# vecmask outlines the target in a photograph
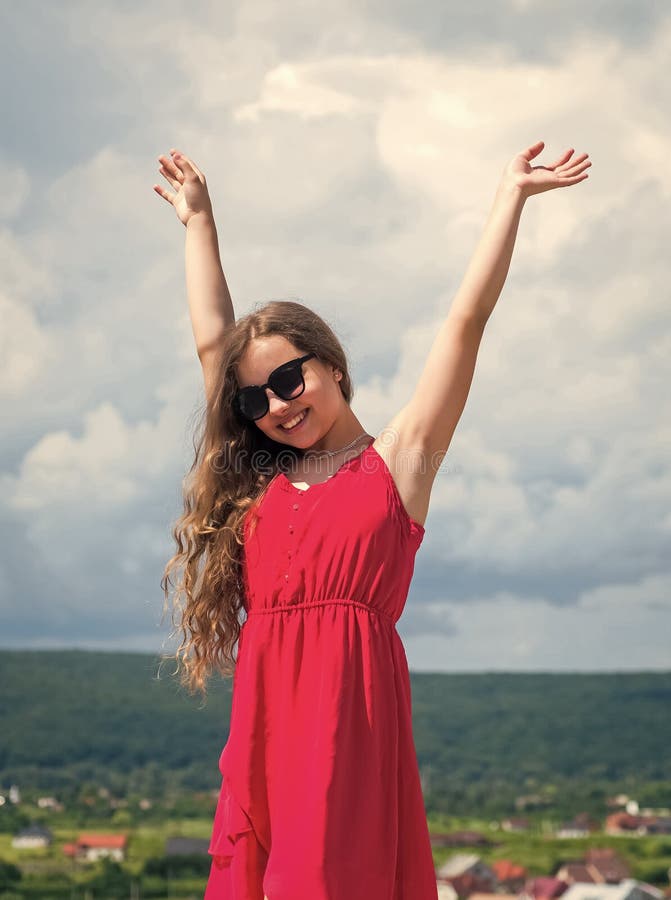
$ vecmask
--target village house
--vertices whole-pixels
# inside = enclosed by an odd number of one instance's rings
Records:
[[[553,900],[565,894],[571,885],[578,884],[585,886],[591,884],[619,884],[630,876],[630,869],[625,860],[612,848],[590,848],[581,859],[560,863],[551,877],[541,876],[529,879],[520,895],[519,900]],[[601,895],[597,892],[591,900]]]
[[[519,892],[523,887],[528,875],[527,869],[523,866],[515,863],[507,859],[498,859],[491,862],[491,867],[496,877],[500,889],[504,889],[510,892]]]
[[[613,848],[598,848],[594,847],[587,850],[583,858],[584,865],[590,880],[594,883],[602,883],[617,884],[630,877],[631,873],[628,863]],[[565,879],[571,883],[571,878]]]
[[[458,900],[458,896],[455,890],[449,882],[437,883],[438,895],[438,900]]]
[[[653,816],[646,820],[645,825],[647,834],[664,834],[671,835],[671,816],[665,816]]]
[[[571,822],[564,823],[556,832],[556,837],[566,839],[587,837],[593,832],[597,831],[600,827],[599,823],[594,820],[586,813],[578,813]]]
[[[523,832],[529,830],[530,824],[527,818],[512,817],[503,820],[501,823],[502,830],[513,833],[514,832]]]
[[[31,849],[48,847],[53,842],[53,836],[51,830],[47,827],[38,823],[34,823],[18,832],[12,839],[12,847],[19,849]]]
[[[460,898],[469,897],[473,892],[493,893],[497,890],[498,882],[494,871],[476,854],[468,854],[462,853],[451,856],[437,871],[437,883],[449,883]]]
[[[518,895],[514,894],[499,892],[494,893],[478,892],[474,892],[469,895],[468,900],[518,900]]]
[[[611,814],[607,817],[604,830],[606,834],[619,835],[625,834],[632,835],[663,834],[671,834],[671,818],[663,814],[659,815],[649,814],[633,814],[629,812],[619,812]]]
[[[123,834],[81,834],[75,843],[65,844],[63,850],[65,855],[77,860],[96,861],[102,858],[109,858],[120,863],[125,859],[127,846],[127,836]]]
[[[37,799],[37,806],[42,809],[52,809],[55,811],[62,811],[64,808],[62,804],[53,796],[44,796]]]
[[[165,845],[165,856],[173,856],[198,855],[207,856],[210,843],[209,839],[205,838],[192,838],[176,836],[167,839]]]
[[[620,811],[607,816],[605,821],[604,832],[612,835],[623,834],[644,834],[644,829],[640,817],[628,812]]]
[[[618,884],[601,884],[597,886],[593,884],[577,883],[570,886],[562,896],[562,900],[663,900],[664,896],[663,892],[652,885],[632,879],[626,879]]]
[[[563,894],[568,888],[568,883],[559,878],[547,876],[536,876],[527,879],[521,891],[518,896],[518,900],[555,900]]]

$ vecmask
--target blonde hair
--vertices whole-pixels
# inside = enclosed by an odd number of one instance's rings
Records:
[[[303,452],[269,438],[254,423],[242,418],[232,404],[238,388],[236,368],[252,340],[279,334],[293,344],[302,355],[313,351],[322,363],[336,367],[342,374],[339,385],[346,402],[350,405],[353,391],[345,352],[333,330],[319,315],[297,301],[270,301],[238,320],[223,337],[219,371],[194,438],[195,459],[183,483],[184,511],[171,530],[178,549],[166,565],[160,584],[165,594],[164,616],[170,601],[170,587],[174,587],[171,636],[180,631],[182,640],[175,653],[162,658],[176,660],[181,683],[191,694],[199,691],[205,697],[207,680],[215,670],[225,677],[234,675],[236,660],[232,651],[239,638],[244,595],[242,555],[245,518],[288,458],[298,459]],[[181,574],[175,586],[173,576],[177,570]]]

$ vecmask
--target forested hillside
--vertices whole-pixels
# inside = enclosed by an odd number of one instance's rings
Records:
[[[428,809],[456,811],[477,802],[480,808],[510,808],[518,795],[535,791],[554,804],[560,795],[568,803],[585,796],[586,784],[601,808],[601,793],[628,786],[650,794],[648,802],[671,804],[671,672],[607,674],[536,674],[532,673],[412,674],[415,738]],[[107,785],[120,792],[135,788],[153,796],[167,790],[208,790],[219,786],[218,757],[227,738],[232,682],[213,681],[206,703],[185,693],[170,674],[175,663],[165,662],[157,679],[159,659],[149,655],[76,651],[6,651],[0,651],[0,785],[18,784],[52,792],[73,790],[83,781]]]

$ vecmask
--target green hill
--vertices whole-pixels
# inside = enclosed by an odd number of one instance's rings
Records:
[[[645,803],[671,804],[671,672],[572,674],[534,673],[412,674],[415,739],[428,810],[463,813],[476,804],[483,812],[512,811],[518,795],[539,794],[559,812],[576,802],[602,811],[604,795],[615,790],[636,789]],[[0,785],[6,789],[11,783],[51,792],[69,792],[86,781],[120,792],[136,790],[156,797],[168,791],[210,790],[219,786],[218,758],[228,734],[232,682],[212,682],[206,704],[180,690],[168,661],[157,680],[158,659],[152,655],[79,651],[5,651],[0,651]]]

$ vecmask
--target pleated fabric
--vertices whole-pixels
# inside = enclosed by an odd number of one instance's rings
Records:
[[[279,473],[244,522],[243,576],[247,617],[241,629],[233,687],[230,732],[218,763],[222,779],[210,846],[212,865],[204,900],[403,900],[438,900],[437,887],[411,721],[411,688],[406,654],[395,624],[403,612],[424,528],[407,514],[387,465],[372,443],[324,482],[301,490]]]

